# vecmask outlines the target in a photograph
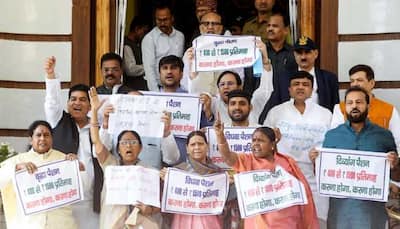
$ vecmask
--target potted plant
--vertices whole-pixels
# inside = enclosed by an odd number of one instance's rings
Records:
[[[16,154],[15,150],[11,147],[9,143],[2,142],[1,144],[0,142],[0,163],[12,156],[16,155]]]

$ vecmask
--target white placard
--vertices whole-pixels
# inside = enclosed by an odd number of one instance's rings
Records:
[[[211,175],[206,175],[202,176],[173,168],[169,168],[165,178],[162,202],[162,212],[195,215],[217,215],[221,214],[228,194],[229,184],[229,180],[226,173],[222,173]]]
[[[176,137],[186,138],[189,133],[195,130],[198,130],[200,126],[201,112],[201,105],[199,97],[194,95],[183,93],[167,93],[140,91],[146,96],[154,96],[158,97],[163,100],[165,106],[164,110],[171,112],[171,131]]]
[[[37,171],[33,174],[29,174],[27,170],[17,171],[14,178],[14,183],[18,201],[24,214],[27,215],[43,212],[55,209],[83,200],[82,182],[79,172],[79,165],[77,160],[71,161],[65,160],[64,160],[47,163],[37,167]]]
[[[135,130],[142,137],[156,137],[161,138],[163,135],[164,124],[161,120],[162,113],[165,108],[165,104],[163,99],[157,96],[126,95],[120,94],[114,94],[109,97],[109,102],[114,106],[114,113],[111,113],[109,119],[109,127],[108,129],[109,133],[117,135],[124,130]]]
[[[159,171],[151,168],[145,168],[141,166],[107,166],[105,170],[106,199],[106,204],[125,205],[136,204],[138,201],[150,206],[160,207],[160,186]]]
[[[322,148],[316,162],[316,175],[319,194],[332,197],[361,199],[366,200],[386,202],[388,198],[390,171],[390,165],[386,158],[386,153],[337,149]]]
[[[258,170],[240,173],[234,175],[240,213],[242,218],[245,218],[260,214],[285,208],[296,205],[304,205],[308,203],[306,192],[303,184],[297,179],[286,171],[281,166],[276,166],[275,171]]]
[[[240,127],[225,127],[224,130],[225,137],[228,141],[229,146],[231,151],[238,153],[251,153],[251,148],[252,134],[256,128],[250,127],[246,128]],[[226,164],[223,160],[221,155],[218,150],[218,146],[215,132],[214,128],[207,128],[207,137],[209,145],[209,156],[213,163],[224,169],[230,169],[231,167]]]
[[[260,54],[255,45],[256,37],[254,36],[233,36],[211,35],[209,34],[200,36],[193,41],[193,46],[195,51],[194,64],[194,72],[209,71],[226,70],[236,68],[241,68],[251,66],[253,65]]]

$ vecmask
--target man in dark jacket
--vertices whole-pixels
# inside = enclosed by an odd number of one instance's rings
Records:
[[[326,108],[332,111],[335,104],[339,103],[338,84],[338,78],[334,73],[323,70],[315,66],[315,62],[318,56],[318,50],[314,42],[308,37],[302,36],[297,41],[294,47],[294,54],[296,62],[298,65],[300,70],[309,72],[314,78],[314,87],[313,92],[311,97],[313,101]]]
[[[339,88],[337,76],[333,73],[315,67],[315,62],[318,56],[318,50],[314,42],[309,37],[301,36],[296,42],[294,46],[294,56],[299,70],[308,72],[314,77],[314,86],[311,98],[314,102],[332,111],[335,104],[339,103],[339,97],[338,88]],[[278,83],[274,84],[274,90],[279,91],[279,96],[272,96],[265,106],[263,111],[259,119],[259,123],[263,123],[270,109],[274,106],[289,100],[290,96],[288,91],[289,85],[289,79],[290,73],[285,77],[280,77]]]
[[[135,16],[130,25],[130,29],[128,34],[124,39],[123,65],[124,75],[124,84],[130,88],[134,90],[148,90],[146,81],[144,78],[144,70],[142,58],[141,43],[142,39],[149,30],[149,26],[145,20],[139,16]]]
[[[123,74],[122,65],[122,60],[121,56],[113,52],[109,52],[104,54],[101,58],[101,63],[100,65],[103,78],[103,84],[96,88],[98,94],[125,94],[132,90],[128,87],[122,84],[122,72]]]

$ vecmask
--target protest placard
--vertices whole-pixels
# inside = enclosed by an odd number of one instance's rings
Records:
[[[38,166],[37,171],[33,174],[29,174],[27,170],[17,171],[14,177],[14,183],[18,201],[25,215],[29,215],[55,209],[83,200],[83,194],[81,178],[79,172],[79,165],[77,160],[72,161],[66,160],[56,161]]]
[[[227,174],[223,173],[202,176],[173,168],[169,168],[165,178],[162,202],[162,212],[196,215],[216,215],[221,214],[228,194],[229,184],[229,180]]]
[[[276,166],[275,171],[258,170],[240,173],[234,175],[235,184],[236,188],[240,213],[242,218],[246,218],[251,216],[281,209],[296,205],[304,205],[308,203],[307,197],[304,186],[300,181],[286,171],[280,166]]]
[[[359,199],[386,202],[388,197],[390,172],[390,167],[389,163],[386,159],[386,153],[362,151],[335,149],[321,148],[319,156],[316,160],[316,175],[318,187],[318,191],[320,195],[343,198],[343,197]]]
[[[207,34],[197,37],[193,42],[195,52],[194,61],[194,72],[224,70],[252,66],[260,55],[260,53],[256,48],[255,42],[256,38],[255,36],[227,36]]]
[[[308,153],[307,152],[314,147],[322,145],[324,138],[325,134],[329,129],[330,121],[318,121],[318,118],[305,122],[302,121],[300,122],[296,120],[297,116],[292,118],[295,120],[285,119],[279,119],[271,125],[275,128],[279,128],[281,135],[280,141],[278,141],[277,146],[280,152],[290,152],[290,156],[294,158],[298,162],[305,162],[309,163]]]
[[[165,106],[164,110],[171,112],[171,131],[173,135],[178,137],[185,138],[191,131],[198,130],[200,126],[201,112],[201,105],[200,101],[199,96],[189,94],[181,93],[169,93],[151,92],[147,92],[143,91],[142,93],[146,96],[156,96],[163,100]]]
[[[105,197],[106,204],[127,205],[135,204],[139,202],[156,207],[160,207],[160,184],[159,171],[151,168],[145,168],[141,166],[107,166],[105,170],[106,199]]]
[[[224,133],[230,147],[231,151],[238,153],[251,153],[251,147],[252,135],[255,129],[254,127],[224,127]],[[206,136],[208,140],[209,146],[209,156],[213,163],[224,169],[231,169],[223,160],[221,155],[218,150],[215,131],[214,128],[207,128]]]
[[[124,130],[134,130],[139,133],[140,136],[145,137],[156,137],[161,138],[163,135],[164,124],[161,120],[162,113],[165,108],[165,104],[163,99],[157,96],[146,96],[130,95],[114,94],[109,97],[109,102],[114,106],[114,112],[109,115],[109,127],[108,129],[109,133],[117,135]]]

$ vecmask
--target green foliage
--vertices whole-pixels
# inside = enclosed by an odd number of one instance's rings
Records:
[[[0,143],[0,162],[1,162],[7,159],[8,158],[13,156],[17,154],[14,150],[10,145],[9,143]]]

